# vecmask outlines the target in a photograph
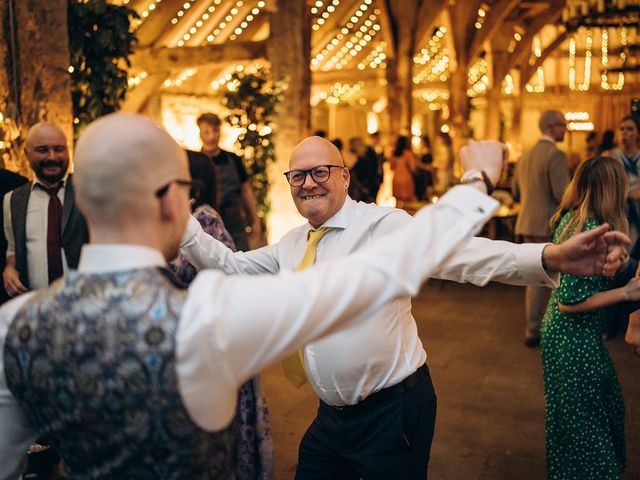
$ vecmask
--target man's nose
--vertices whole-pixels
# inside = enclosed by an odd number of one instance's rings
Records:
[[[303,184],[302,187],[308,189],[313,188],[318,185],[317,184],[313,179],[311,172],[307,172],[305,176],[305,179]]]

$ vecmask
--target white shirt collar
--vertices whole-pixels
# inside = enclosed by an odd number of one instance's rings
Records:
[[[337,212],[322,225],[322,227],[328,227],[336,229],[346,229],[348,224],[348,220],[350,213],[356,202],[347,196],[343,205],[339,211]],[[308,225],[310,230],[314,229],[309,223]]]
[[[104,273],[143,268],[161,267],[165,267],[167,263],[160,251],[145,246],[128,244],[87,244],[82,247],[78,271],[84,273]]]
[[[547,135],[542,135],[541,138],[541,140],[544,140],[549,141],[555,144],[556,142],[557,141],[553,138]]]

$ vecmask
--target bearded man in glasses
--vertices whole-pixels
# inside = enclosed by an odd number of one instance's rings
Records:
[[[369,313],[365,321],[306,346],[302,354],[306,376],[320,400],[317,416],[300,442],[296,479],[425,479],[435,422],[436,398],[426,362],[426,355],[411,313],[411,296],[406,296],[385,303]],[[278,243],[250,252],[233,252],[204,233],[195,219],[190,219],[181,250],[197,268],[217,268],[229,273],[258,274],[305,269],[312,242],[315,262],[322,264],[365,249],[376,240],[392,234],[411,222],[411,218],[405,211],[353,201],[348,195],[350,176],[338,150],[327,140],[314,136],[304,140],[292,151],[289,171],[285,173],[295,206],[309,222],[285,234]],[[605,235],[606,228],[601,231],[592,230],[560,245],[542,244],[514,244],[475,237],[447,257],[446,261],[431,273],[432,277],[484,285],[491,280],[517,284],[555,284],[558,270],[578,274],[613,274],[619,265],[620,247],[611,248],[621,237],[612,232]],[[490,191],[499,174],[503,146],[494,142],[476,142],[463,151],[463,164],[469,168],[461,180]],[[457,226],[433,223],[427,236],[447,243],[456,236]],[[337,272],[326,286],[340,285],[347,291],[359,288]],[[309,291],[309,300],[314,299],[315,291]]]

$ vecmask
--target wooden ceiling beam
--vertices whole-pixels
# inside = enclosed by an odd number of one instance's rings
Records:
[[[420,8],[418,26],[416,34],[416,51],[428,42],[433,34],[433,30],[435,27],[434,23],[436,19],[442,12],[446,5],[446,0],[433,0],[424,2]]]
[[[183,35],[187,33],[189,29],[205,12],[209,7],[208,2],[197,3],[196,1],[189,9],[178,21],[174,26],[168,22],[169,27],[157,41],[155,45],[158,46],[175,46],[178,41],[182,39]],[[193,38],[192,39],[186,43],[190,43]],[[176,11],[174,15],[178,12]]]
[[[181,7],[184,0],[165,0],[158,4],[155,9],[143,23],[137,28],[136,33],[141,47],[146,47],[157,44],[158,40],[164,35],[166,31],[171,19]]]
[[[238,12],[230,22],[227,22],[226,28],[218,35],[217,39],[217,43],[222,43],[227,41],[229,37],[234,33],[234,31],[250,13],[252,9],[257,5],[253,2],[245,2]]]
[[[221,45],[216,44],[203,46],[174,48],[165,47],[140,49],[131,57],[132,67],[135,71],[145,71],[149,74],[162,73],[168,74],[173,70],[190,68],[210,64],[230,62],[238,62],[266,58],[266,50],[267,40],[252,42],[229,42]]]

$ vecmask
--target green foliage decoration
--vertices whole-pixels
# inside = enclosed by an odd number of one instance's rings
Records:
[[[68,23],[74,123],[74,133],[76,137],[88,123],[104,115],[117,111],[125,97],[128,85],[128,73],[124,67],[130,67],[129,57],[137,44],[137,38],[131,26],[132,21],[139,19],[138,14],[131,8],[109,4],[104,0],[68,0]]]
[[[237,140],[238,154],[244,159],[244,163],[251,178],[252,186],[258,205],[258,214],[264,223],[266,217],[270,210],[268,199],[269,180],[268,175],[268,166],[276,160],[275,147],[273,141],[273,128],[276,110],[286,86],[285,82],[275,82],[269,69],[265,67],[257,67],[253,69],[246,69],[239,67],[226,83],[226,89],[220,102],[231,112],[225,119],[234,127],[241,129]]]

